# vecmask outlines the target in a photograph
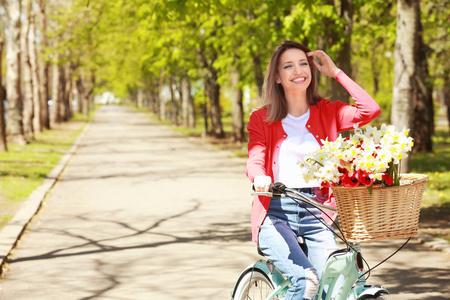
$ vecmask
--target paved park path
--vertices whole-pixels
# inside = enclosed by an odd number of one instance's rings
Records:
[[[153,299],[228,299],[236,278],[244,267],[259,258],[250,239],[249,215],[252,198],[249,191],[250,186],[245,174],[245,161],[231,156],[228,152],[218,150],[175,133],[163,126],[155,124],[144,115],[123,107],[102,106],[89,126],[78,150],[47,197],[42,208],[30,224],[10,257],[8,268],[0,282],[0,300],[43,299],[47,300],[98,299],[124,300]],[[368,283],[382,283],[393,292],[391,299],[448,299],[450,276],[450,258],[413,240],[398,254],[373,272]],[[366,258],[372,266],[394,251],[402,241],[390,240],[381,242],[369,243],[365,249]]]

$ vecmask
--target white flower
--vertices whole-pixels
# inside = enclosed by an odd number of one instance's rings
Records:
[[[321,183],[335,184],[339,184],[343,175],[338,169],[345,170],[351,176],[360,170],[364,172],[371,178],[381,182],[384,174],[386,174],[393,163],[396,165],[407,156],[413,145],[413,139],[408,136],[409,130],[405,129],[399,131],[392,125],[387,125],[383,124],[378,130],[376,127],[368,126],[364,129],[355,127],[354,134],[344,139],[340,134],[335,141],[322,140],[323,145],[321,149],[310,154],[305,161],[299,163],[303,175],[306,182],[310,180],[317,180]]]
[[[370,126],[367,126],[365,131],[364,133],[365,137],[372,140],[375,144],[379,143],[380,140],[383,133],[381,130],[377,130],[377,128],[369,125]]]

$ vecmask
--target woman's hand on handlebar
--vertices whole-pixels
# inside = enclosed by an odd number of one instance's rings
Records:
[[[256,176],[253,184],[255,192],[268,192],[269,190],[269,188],[272,182],[272,180],[270,176]]]

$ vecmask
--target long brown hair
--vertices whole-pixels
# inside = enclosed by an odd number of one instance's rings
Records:
[[[306,46],[294,41],[284,41],[278,46],[272,54],[265,76],[263,87],[263,107],[268,108],[268,116],[266,122],[273,123],[276,121],[281,120],[287,116],[287,103],[282,85],[276,82],[278,71],[279,60],[281,56],[286,50],[295,48],[307,53],[312,51]],[[317,82],[316,75],[317,69],[313,62],[313,58],[308,56],[307,57],[312,76],[311,82],[307,89],[307,100],[310,105],[314,105],[323,98],[316,90]]]

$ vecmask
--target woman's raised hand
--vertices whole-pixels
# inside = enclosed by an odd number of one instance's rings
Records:
[[[334,63],[332,60],[324,51],[320,50],[310,52],[306,53],[308,56],[317,58],[320,62],[320,63],[316,60],[314,58],[313,62],[319,71],[326,76],[335,77],[340,70]]]

